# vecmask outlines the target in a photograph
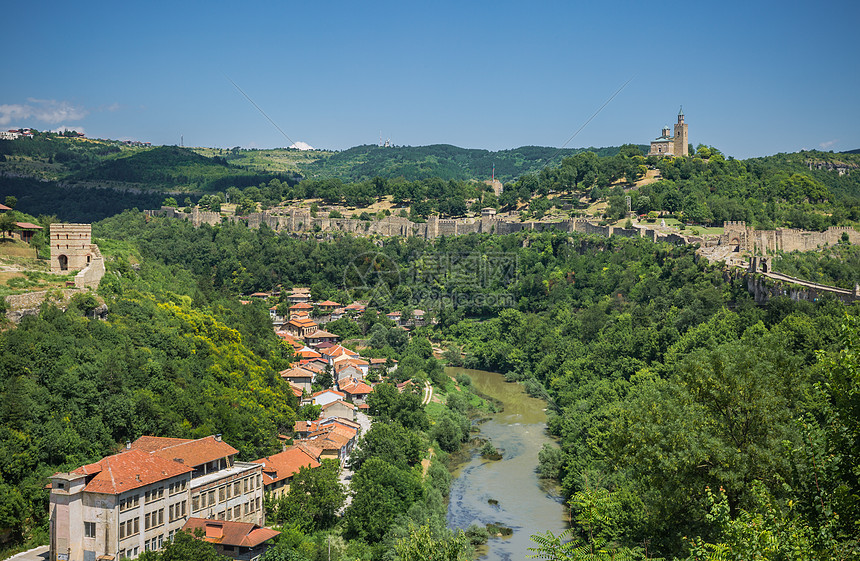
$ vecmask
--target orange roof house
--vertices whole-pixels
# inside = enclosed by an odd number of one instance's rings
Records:
[[[290,482],[293,476],[298,473],[301,467],[315,468],[321,465],[312,454],[298,447],[291,447],[279,453],[252,461],[263,465],[263,480],[266,493],[272,493],[276,498],[289,492]]]
[[[183,465],[193,467],[196,475],[224,468],[231,464],[238,450],[223,441],[219,434],[194,440],[146,436],[142,436],[131,444],[131,450],[149,451],[154,456],[177,462]],[[217,462],[217,466],[211,465]]]
[[[196,530],[202,530],[204,534],[200,539],[213,544],[218,553],[234,559],[257,559],[264,554],[268,547],[266,543],[280,535],[280,532],[254,524],[245,522],[196,518],[190,518],[182,528],[193,535]]]
[[[84,490],[89,492],[115,495],[193,471],[192,467],[154,456],[143,451],[137,450],[129,450],[107,457],[95,463],[79,467],[70,473],[77,475],[94,476],[86,485]]]
[[[305,317],[293,317],[285,325],[285,331],[290,334],[296,337],[303,338],[315,332],[318,328],[318,324],[309,318]]]

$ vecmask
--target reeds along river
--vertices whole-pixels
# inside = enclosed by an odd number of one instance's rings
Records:
[[[446,373],[453,376],[464,373],[470,376],[476,389],[481,393],[500,401],[504,411],[493,415],[487,422],[479,424],[480,432],[478,436],[488,439],[502,452],[502,460],[493,461],[482,458],[478,449],[473,450],[472,457],[457,468],[451,488],[448,515],[448,527],[465,529],[474,522],[482,526],[491,523],[512,529],[514,534],[503,538],[491,537],[483,559],[513,561],[528,559],[528,548],[534,546],[529,536],[550,530],[558,534],[568,526],[563,500],[554,484],[538,478],[536,471],[539,451],[545,443],[550,443],[551,439],[546,433],[545,402],[528,396],[520,384],[506,382],[502,374],[459,368],[446,368]]]

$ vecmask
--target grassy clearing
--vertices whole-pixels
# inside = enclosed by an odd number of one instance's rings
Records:
[[[301,172],[301,166],[330,156],[333,152],[323,151],[302,151],[285,149],[247,150],[241,150],[235,153],[229,149],[209,148],[189,148],[196,153],[208,157],[216,156],[225,158],[230,164],[261,172]]]

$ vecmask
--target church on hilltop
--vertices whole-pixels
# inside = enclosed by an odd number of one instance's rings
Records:
[[[689,155],[688,135],[688,125],[685,123],[683,109],[681,108],[678,113],[677,122],[674,126],[674,136],[669,136],[670,129],[668,126],[664,126],[661,132],[661,136],[651,141],[648,156],[664,156],[668,155],[675,156],[685,156]]]

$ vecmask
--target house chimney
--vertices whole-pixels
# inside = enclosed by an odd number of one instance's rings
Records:
[[[126,450],[130,450],[131,448],[131,441],[126,441]]]
[[[216,434],[214,438],[215,438],[216,441],[220,442],[222,440],[222,436],[219,432],[219,434]]]

